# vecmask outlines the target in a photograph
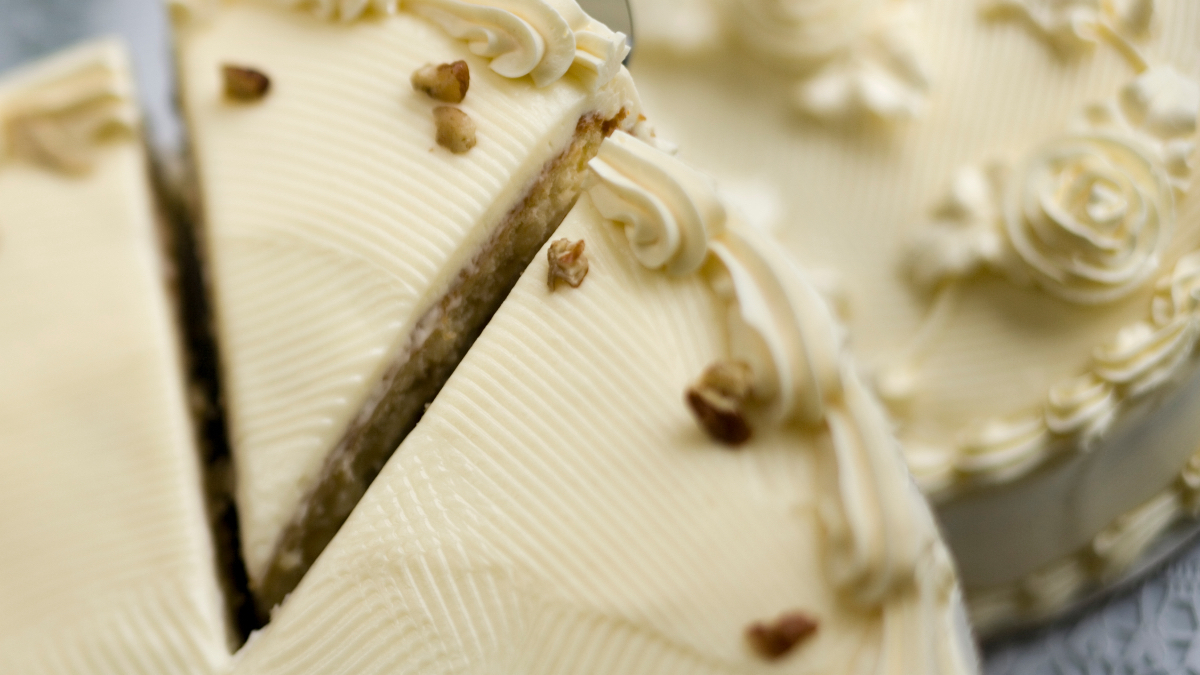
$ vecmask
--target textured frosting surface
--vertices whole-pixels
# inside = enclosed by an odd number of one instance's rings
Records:
[[[29,155],[12,153],[0,157],[0,422],[0,672],[24,674],[124,673],[142,675],[202,675],[219,671],[228,661],[227,628],[204,507],[198,458],[185,399],[185,388],[143,152],[136,138],[137,117],[124,50],[115,43],[102,42],[81,47],[0,82],[0,118],[9,124],[18,110],[67,133],[82,129],[70,151],[86,162],[74,173],[47,166]]]
[[[214,283],[238,476],[244,551],[252,581],[261,578],[280,532],[314,482],[325,458],[372,391],[385,368],[408,348],[414,327],[538,176],[544,164],[564,149],[582,115],[595,111],[613,115],[626,100],[617,92],[630,91],[626,74],[594,94],[587,88],[600,82],[569,75],[549,86],[502,76],[495,60],[479,56],[436,24],[411,13],[358,15],[364,4],[341,3],[341,16],[357,21],[334,22],[274,3],[237,1],[183,13],[179,40],[186,104],[205,203],[208,254]],[[419,66],[466,59],[471,75],[469,94],[461,107],[478,126],[478,146],[457,156],[434,144],[433,100],[410,89],[408,77]],[[232,105],[221,98],[220,66],[226,63],[255,67],[272,78],[271,94],[254,105]]]
[[[831,456],[830,437],[822,431],[764,426],[744,449],[732,453],[705,436],[682,402],[682,392],[699,371],[727,352],[725,303],[699,274],[671,275],[644,267],[618,223],[604,219],[585,195],[559,230],[559,235],[586,241],[590,273],[578,289],[547,290],[545,255],[537,258],[418,426],[390,461],[342,530],[271,623],[240,655],[234,673],[712,672],[970,672],[953,621],[956,594],[949,587],[909,605],[915,591],[902,583],[889,592],[881,612],[870,598],[853,599],[836,589],[821,512],[822,457]],[[818,632],[778,664],[766,664],[749,650],[743,634],[749,624],[798,609],[820,620]],[[925,512],[908,491],[895,511]],[[906,569],[870,560],[868,569]],[[907,482],[895,455],[892,476]]]
[[[1154,410],[1163,386],[1193,371],[1190,315],[1156,315],[1155,284],[1171,288],[1175,262],[1200,241],[1200,200],[1190,188],[1200,76],[1200,5],[1176,0],[1125,3],[1020,1],[987,3],[937,0],[921,3],[913,30],[929,77],[926,104],[909,120],[794,114],[795,69],[736,34],[686,46],[661,34],[659,46],[642,41],[634,70],[650,113],[665,136],[680,143],[681,155],[712,169],[735,200],[746,195],[747,215],[772,231],[789,255],[809,267],[834,269],[853,347],[890,401],[914,470],[926,489],[945,498],[971,491],[971,514],[954,517],[949,539],[970,546],[963,573],[968,585],[1010,582],[1087,545],[1107,523],[1166,488],[1191,453],[1179,427],[1157,457],[1138,456],[1116,440],[1144,437],[1119,425]],[[940,272],[956,278],[949,293],[912,282],[914,241],[948,220],[963,237],[938,249]],[[708,14],[752,3],[761,13],[785,6],[795,22],[815,22],[835,17],[818,0],[711,2]],[[1092,447],[1053,474],[1022,478],[1048,458]],[[900,3],[845,2],[886,22]],[[980,484],[1025,481],[1021,490],[980,490]],[[634,14],[664,12],[657,0],[640,0]],[[997,552],[991,532],[1012,543]]]

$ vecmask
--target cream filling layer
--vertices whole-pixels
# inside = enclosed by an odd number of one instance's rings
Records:
[[[444,292],[551,159],[566,147],[582,114],[612,115],[637,99],[624,72],[595,94],[571,75],[548,87],[502,77],[464,44],[427,20],[405,13],[338,24],[266,3],[233,2],[220,5],[203,18],[184,18],[179,37],[185,101],[205,201],[206,241],[215,294],[238,479],[238,498],[245,556],[252,581],[262,577],[278,536],[317,477],[323,461],[390,362],[401,354],[417,322]],[[454,156],[434,143],[433,101],[411,90],[407,77],[421,65],[466,59],[471,71],[471,88],[461,107],[478,126],[478,145],[467,154]],[[230,105],[221,96],[220,66],[227,62],[261,69],[273,80],[270,95],[255,105]]]
[[[147,159],[134,133],[128,129],[80,150],[88,168],[74,175],[13,155],[0,157],[0,438],[0,672],[56,674],[106,672],[204,675],[217,672],[229,662],[228,630],[204,505],[200,467],[186,398],[181,359],[147,173]],[[82,46],[0,82],[0,121],[14,110],[81,110],[97,100],[95,83],[106,82],[100,101],[124,111],[118,117],[137,127],[128,60],[119,43],[101,42]]]
[[[559,230],[559,236],[585,240],[590,272],[579,289],[547,290],[545,254],[536,258],[495,318],[336,537],[266,629],[242,651],[233,672],[272,675],[311,673],[642,672],[751,673],[767,667],[744,642],[747,625],[797,608],[821,621],[818,632],[770,670],[789,673],[897,672],[928,644],[886,644],[883,614],[835,591],[818,498],[819,457],[833,454],[825,434],[767,427],[739,452],[725,451],[702,432],[682,401],[682,393],[699,371],[728,352],[724,328],[728,307],[698,274],[673,276],[644,268],[617,223],[604,219],[584,196]],[[944,653],[938,666],[954,673],[967,666]],[[932,629],[937,619],[914,611],[904,617]],[[944,620],[955,606],[950,600],[933,613]]]

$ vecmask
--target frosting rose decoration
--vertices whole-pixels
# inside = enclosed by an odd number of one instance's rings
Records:
[[[935,211],[932,226],[918,232],[907,263],[915,284],[931,289],[948,280],[972,275],[985,268],[1002,272],[1017,281],[1031,281],[1056,296],[1082,305],[1112,302],[1139,288],[1158,268],[1175,226],[1175,199],[1189,187],[1200,103],[1200,86],[1168,66],[1148,69],[1124,87],[1113,99],[1087,107],[1070,132],[1044,143],[1029,154],[1015,170],[1001,161],[960,169],[943,204]]]
[[[1174,197],[1168,177],[1138,146],[1121,138],[1083,134],[1050,142],[1033,156],[1013,182],[1005,203],[1004,222],[1007,237],[1028,272],[1041,287],[1065,299],[1086,304],[1109,302],[1130,293],[1158,268],[1163,251],[1170,240],[1174,223]]]

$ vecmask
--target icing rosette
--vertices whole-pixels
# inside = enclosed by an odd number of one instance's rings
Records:
[[[1005,273],[1017,281],[1031,281],[1064,300],[1080,304],[1103,304],[1128,296],[1158,270],[1176,225],[1175,199],[1188,188],[1200,103],[1200,86],[1167,65],[1148,69],[1130,82],[1113,99],[1088,107],[1071,132],[1048,141],[1031,153],[1016,171],[998,163],[959,169],[945,204],[936,211],[933,226],[917,235],[908,262],[914,283],[928,289],[948,280],[972,275],[984,267]]]
[[[592,173],[587,191],[597,209],[605,218],[622,223],[635,257],[649,269],[665,268],[671,274],[684,274],[697,270],[707,257],[709,239],[725,230],[726,209],[717,197],[711,180],[683,163],[626,133],[617,132],[603,143],[596,157],[589,162]]]
[[[1113,301],[1133,291],[1157,269],[1174,228],[1174,195],[1166,175],[1134,141],[1113,136],[1095,134],[1063,137],[1040,148],[1013,181],[1005,205],[1004,224],[1009,241],[1027,271],[1039,285],[1055,295],[1076,303],[1093,304]]]

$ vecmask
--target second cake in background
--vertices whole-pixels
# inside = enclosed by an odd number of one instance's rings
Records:
[[[897,423],[913,472],[939,508],[977,620],[987,626],[1048,615],[1089,586],[1118,576],[1166,526],[1198,508],[1191,457],[1200,447],[1200,382],[1194,350],[1200,330],[1196,299],[1200,204],[1192,184],[1200,90],[1200,6],[1189,0],[1046,2],[1038,0],[690,0],[684,3],[634,0],[640,47],[633,68],[651,117],[682,154],[713,170],[726,188],[796,261],[832,272],[830,288],[844,313],[854,348]],[[698,28],[684,37],[664,29],[666,15]]]

